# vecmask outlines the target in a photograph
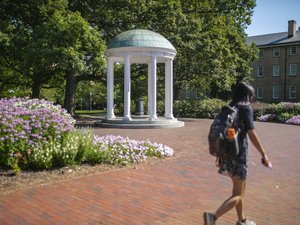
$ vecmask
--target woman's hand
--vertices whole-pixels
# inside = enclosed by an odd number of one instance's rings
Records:
[[[272,168],[272,164],[265,153],[264,155],[263,153],[262,158],[262,164],[267,167],[270,168]]]
[[[248,135],[251,141],[258,151],[261,153],[262,157],[262,164],[267,167],[270,168],[272,168],[272,164],[268,158],[266,154],[266,152],[263,147],[257,134],[256,133],[255,129],[252,129],[248,131]]]

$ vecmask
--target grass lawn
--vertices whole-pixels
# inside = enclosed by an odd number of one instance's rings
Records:
[[[102,115],[106,113],[106,110],[75,110],[75,115]]]

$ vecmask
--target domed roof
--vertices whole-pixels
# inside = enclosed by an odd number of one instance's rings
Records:
[[[117,48],[130,47],[142,47],[159,48],[163,48],[172,50],[176,51],[173,45],[165,38],[161,35],[155,32],[149,30],[135,29],[136,30],[132,30],[124,32],[116,36],[108,45],[107,49]]]

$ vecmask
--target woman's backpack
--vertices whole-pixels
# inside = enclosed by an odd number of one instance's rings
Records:
[[[223,159],[227,159],[237,155],[239,152],[238,141],[237,137],[239,132],[238,123],[238,108],[234,106],[233,107],[229,106],[223,106],[220,113],[216,117],[211,125],[208,137],[209,149],[210,154],[218,158]]]

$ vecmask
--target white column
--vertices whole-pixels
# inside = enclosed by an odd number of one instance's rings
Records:
[[[151,115],[152,111],[151,113],[152,105],[152,94],[151,79],[151,63],[149,63],[148,66],[148,108],[147,112],[148,110],[148,115]]]
[[[108,58],[107,64],[108,62],[107,75],[107,112],[106,119],[111,119],[115,118],[114,111],[114,65],[113,65],[114,63],[112,59]]]
[[[155,120],[157,119],[156,104],[157,86],[157,73],[156,69],[157,65],[157,60],[156,56],[152,56],[151,61],[151,95],[151,108],[150,112],[151,112],[150,116],[150,120]]]
[[[173,61],[172,59],[168,59],[165,64],[165,118],[168,119],[174,119],[173,112]]]
[[[125,121],[131,120],[130,110],[131,94],[131,86],[130,69],[130,57],[127,53],[125,56],[124,65],[124,113],[123,120],[127,120]]]

